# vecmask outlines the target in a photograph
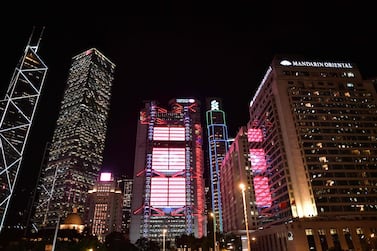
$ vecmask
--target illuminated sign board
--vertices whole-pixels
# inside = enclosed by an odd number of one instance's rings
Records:
[[[219,110],[219,102],[217,100],[213,100],[210,102],[211,106],[211,110]]]
[[[191,99],[179,98],[175,100],[177,101],[175,102],[180,103],[195,103],[195,99],[189,98]]]
[[[104,172],[100,174],[100,181],[112,181],[112,174],[110,173]]]
[[[296,61],[282,60],[280,63],[281,65],[286,66],[294,66],[313,67],[317,67],[336,68],[346,68],[350,69],[353,68],[351,64],[352,63],[345,63],[331,62],[327,62],[309,61]]]

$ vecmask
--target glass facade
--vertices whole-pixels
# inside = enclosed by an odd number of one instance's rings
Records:
[[[0,153],[1,151],[0,160],[0,231],[3,229],[11,200],[14,194],[21,166],[25,148],[29,135],[33,120],[47,72],[47,67],[37,52],[39,45],[40,37],[32,35],[19,62],[15,70],[6,93],[4,99],[0,100]],[[36,38],[39,42],[35,42]],[[25,209],[30,211],[30,208]]]
[[[79,214],[83,214],[88,191],[94,187],[103,159],[103,155],[107,126],[108,111],[110,107],[111,89],[114,76],[115,65],[96,49],[92,48],[73,57],[61,106],[49,153],[47,166],[43,169],[39,189],[39,196],[33,221],[40,227],[54,227],[58,219],[65,216],[72,211],[73,207],[77,208]]]
[[[228,133],[224,111],[221,110],[221,99],[217,98],[207,99],[208,110],[206,112],[206,120],[207,130],[209,162],[210,185],[211,193],[212,211],[214,215],[216,222],[217,231],[223,232],[223,221],[222,204],[220,172],[220,168],[222,163],[229,148],[229,144]]]

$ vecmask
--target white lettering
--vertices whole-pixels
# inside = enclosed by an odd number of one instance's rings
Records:
[[[317,67],[336,68],[353,68],[351,63],[346,63],[328,62],[320,62],[302,61],[292,61],[292,65],[295,66],[313,67]]]

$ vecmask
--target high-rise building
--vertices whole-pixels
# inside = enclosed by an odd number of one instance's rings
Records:
[[[212,205],[212,212],[215,218],[216,230],[223,233],[223,221],[221,199],[221,192],[220,185],[221,181],[220,176],[220,167],[223,160],[229,147],[228,132],[226,123],[225,114],[221,109],[222,104],[221,99],[217,98],[208,98],[207,101],[206,122],[207,126],[208,148],[209,160],[210,178],[210,182]]]
[[[145,101],[145,108],[141,110],[137,128],[133,188],[132,212],[130,234],[130,240],[134,243],[139,239],[143,238],[161,243],[163,238],[173,246],[175,238],[183,234],[192,235],[198,238],[206,236],[205,197],[205,187],[203,175],[204,169],[202,128],[199,101],[191,98],[177,98],[169,101],[170,111],[159,106],[156,101]]]
[[[117,180],[117,181],[121,190],[122,190],[123,196],[122,217],[122,228],[121,232],[127,236],[129,236],[130,223],[131,219],[131,214],[132,210],[131,209],[132,195],[133,179],[122,176],[123,177]]]
[[[67,214],[71,213],[73,208],[77,208],[78,214],[83,215],[88,191],[93,188],[98,176],[102,164],[111,94],[111,89],[114,77],[115,65],[99,51],[95,48],[91,48],[73,57],[61,106],[49,153],[47,165],[42,172],[38,198],[33,221],[40,227],[54,227],[59,218],[64,218]]]
[[[377,229],[377,108],[377,95],[372,83],[364,81],[356,65],[349,62],[338,62],[306,59],[299,56],[290,56],[278,55],[272,61],[249,107],[250,119],[248,123],[248,138],[252,173],[258,213],[258,230],[252,233],[251,250],[299,251],[304,250],[371,250]]]
[[[93,189],[89,190],[87,201],[88,209],[84,218],[92,234],[98,238],[102,242],[104,242],[107,235],[113,232],[121,232],[122,224],[122,217],[123,195],[121,190],[118,185],[118,183],[111,172],[102,172],[101,173]]]
[[[34,34],[34,29],[25,48],[23,55],[16,67],[5,95],[4,99],[0,100],[0,159],[0,232],[2,231],[9,211],[10,201],[13,199],[20,170],[24,156],[24,152],[36,110],[44,83],[48,68],[38,53],[39,44],[43,33],[44,27],[39,35]]]
[[[246,232],[246,223],[244,214],[246,211],[248,218],[248,225],[247,229],[251,231],[257,229],[257,212],[255,202],[255,197],[252,172],[250,163],[248,143],[247,130],[246,126],[242,126],[233,140],[221,166],[221,180],[220,187],[223,195],[222,198],[223,218],[224,232],[227,233],[231,232],[240,235],[245,236]],[[240,187],[242,183],[245,187],[245,203],[246,207],[243,206],[243,200],[242,191]]]

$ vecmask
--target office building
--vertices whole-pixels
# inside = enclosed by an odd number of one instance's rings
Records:
[[[85,221],[92,234],[98,238],[102,242],[104,242],[107,235],[113,232],[121,232],[122,226],[122,217],[123,195],[121,189],[119,188],[118,183],[111,172],[101,172],[101,173],[93,189],[89,190],[87,201],[87,213],[85,217]]]
[[[206,235],[206,224],[204,191],[205,187],[203,175],[204,171],[203,146],[203,135],[199,101],[191,98],[177,98],[169,101],[170,109],[166,109],[158,105],[157,101],[145,101],[145,108],[141,110],[137,129],[134,174],[133,181],[133,192],[130,240],[133,243],[142,238],[162,244],[163,239],[173,247],[175,238],[184,234],[200,238]]]
[[[246,209],[248,217],[248,230],[255,230],[257,222],[257,211],[255,205],[255,196],[252,172],[251,171],[251,165],[249,157],[247,130],[247,126],[241,126],[230,147],[221,165],[221,191],[224,196],[222,197],[223,217],[224,232],[229,233],[231,232],[237,235],[245,235],[246,233],[245,218],[239,216],[244,216],[244,212],[242,192],[240,185],[245,184],[245,197]]]
[[[48,156],[47,166],[42,170],[41,185],[38,190],[35,214],[33,220],[37,227],[55,227],[58,219],[64,218],[76,207],[79,215],[83,216],[88,191],[93,188],[98,176],[102,164],[111,94],[115,65],[99,51],[95,48],[91,48],[73,57],[60,110]]]
[[[221,191],[220,186],[221,182],[220,177],[220,167],[222,162],[229,147],[228,133],[224,111],[221,110],[222,106],[222,100],[218,98],[208,98],[207,100],[206,123],[207,127],[209,168],[212,207],[212,212],[215,218],[216,230],[219,232],[223,232],[223,221],[221,199]]]
[[[272,61],[249,107],[250,119],[248,123],[248,136],[250,157],[258,219],[258,230],[251,233],[251,250],[299,251],[304,250],[371,250],[377,229],[377,119],[377,95],[372,83],[364,81],[356,65],[350,62],[341,62],[306,59],[300,56],[291,56],[277,55]]]
[[[19,175],[24,157],[24,154],[29,135],[45,80],[48,68],[40,56],[38,51],[40,42],[44,29],[41,30],[39,36],[35,33],[33,28],[33,31],[17,66],[16,67],[4,97],[0,102],[0,114],[1,118],[0,123],[0,171],[0,232],[2,231],[9,213],[11,202],[14,196]]]
[[[117,181],[122,192],[123,203],[122,210],[122,225],[121,232],[127,237],[125,238],[129,238],[129,233],[131,217],[131,209],[132,195],[133,179],[129,178],[128,179],[125,175],[118,179]]]

